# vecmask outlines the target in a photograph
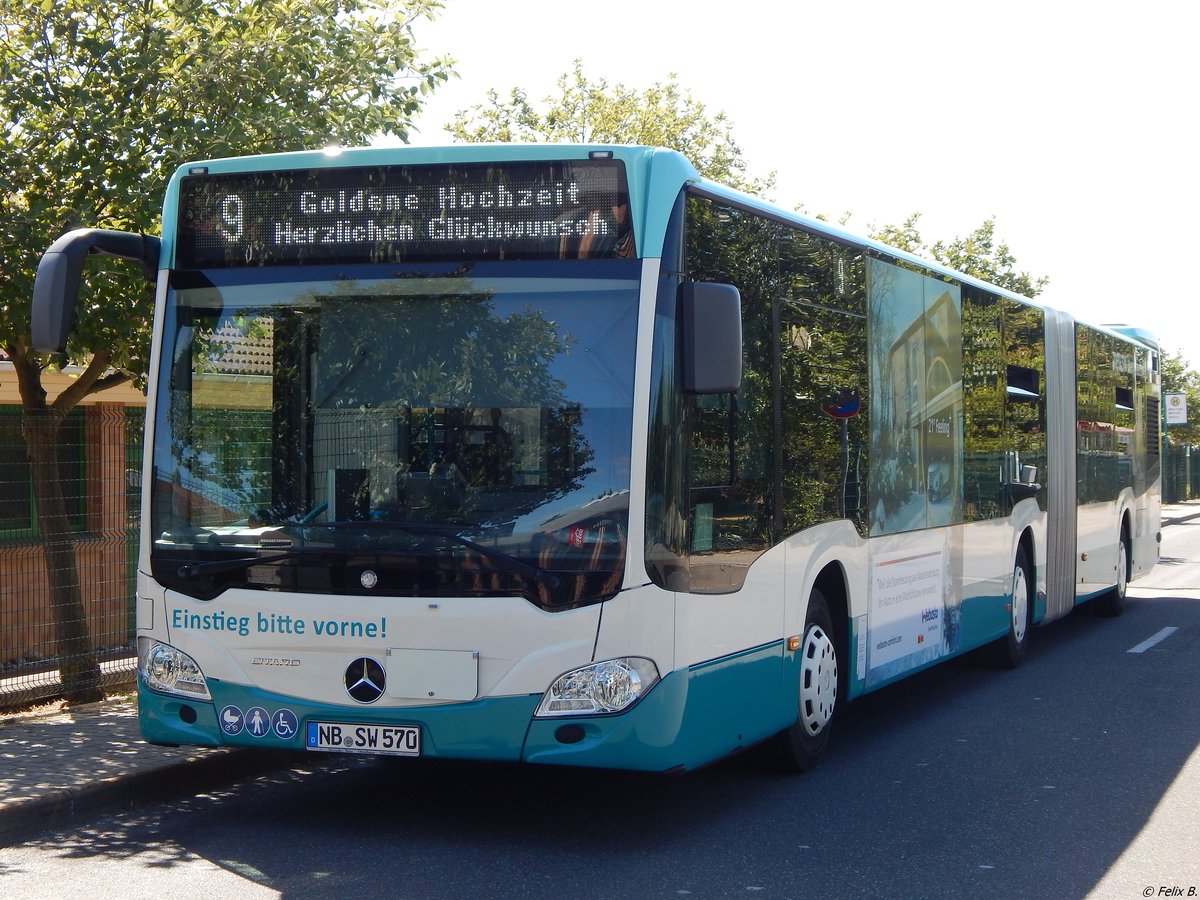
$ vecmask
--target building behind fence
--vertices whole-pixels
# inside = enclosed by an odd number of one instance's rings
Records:
[[[144,412],[144,396],[128,385],[94,395],[70,413],[61,430],[60,455],[61,476],[71,522],[71,540],[91,643],[101,662],[105,685],[131,680],[134,668],[133,603],[137,557]],[[25,445],[21,433],[21,412],[12,365],[0,361],[0,710],[54,696],[60,691],[54,613]],[[48,393],[53,397],[71,378],[70,372],[43,377]]]

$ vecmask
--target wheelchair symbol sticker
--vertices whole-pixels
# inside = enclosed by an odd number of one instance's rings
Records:
[[[275,734],[280,738],[289,739],[295,736],[298,728],[298,721],[296,716],[290,709],[280,709],[273,715],[272,722],[272,728]]]

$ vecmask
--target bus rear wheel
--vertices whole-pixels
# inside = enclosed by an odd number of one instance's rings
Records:
[[[1130,566],[1129,561],[1129,542],[1127,530],[1122,529],[1117,549],[1116,576],[1116,583],[1110,591],[1094,600],[1092,605],[1095,614],[1102,616],[1113,617],[1121,615],[1124,610],[1128,587]]]
[[[796,722],[773,739],[777,766],[783,771],[804,772],[814,768],[827,746],[838,705],[843,693],[843,678],[832,620],[827,601],[818,589],[814,589],[809,601],[805,627],[799,654],[800,668],[798,691],[798,713]]]
[[[1032,626],[1033,596],[1033,582],[1031,568],[1025,548],[1019,548],[1015,559],[1011,585],[1012,592],[1009,604],[1009,629],[1006,635],[991,645],[993,661],[1002,668],[1016,668],[1024,659]]]

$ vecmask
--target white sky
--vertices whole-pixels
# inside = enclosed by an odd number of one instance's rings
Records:
[[[921,232],[928,242],[966,235],[991,215],[1022,270],[1052,279],[1041,300],[1094,323],[1130,322],[1157,332],[1165,347],[1200,365],[1200,291],[1190,278],[1200,197],[1196,130],[1200,83],[1200,6],[1187,0],[1126,2],[1066,0],[906,0],[724,0],[647,0],[623,4],[584,0],[449,0],[437,21],[416,24],[417,42],[429,52],[454,56],[459,76],[432,95],[411,141],[441,144],[454,112],[483,102],[488,89],[524,88],[532,101],[553,93],[555,80],[580,58],[587,74],[640,90],[675,73],[681,85],[712,112],[725,111],[753,176],[777,171],[776,202],[837,218],[849,211],[848,228],[859,233],[921,213]]]

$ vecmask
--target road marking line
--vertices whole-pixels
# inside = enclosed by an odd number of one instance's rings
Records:
[[[1131,648],[1126,652],[1140,654],[1161,642],[1178,630],[1177,627],[1172,626],[1164,628],[1151,637]]]

